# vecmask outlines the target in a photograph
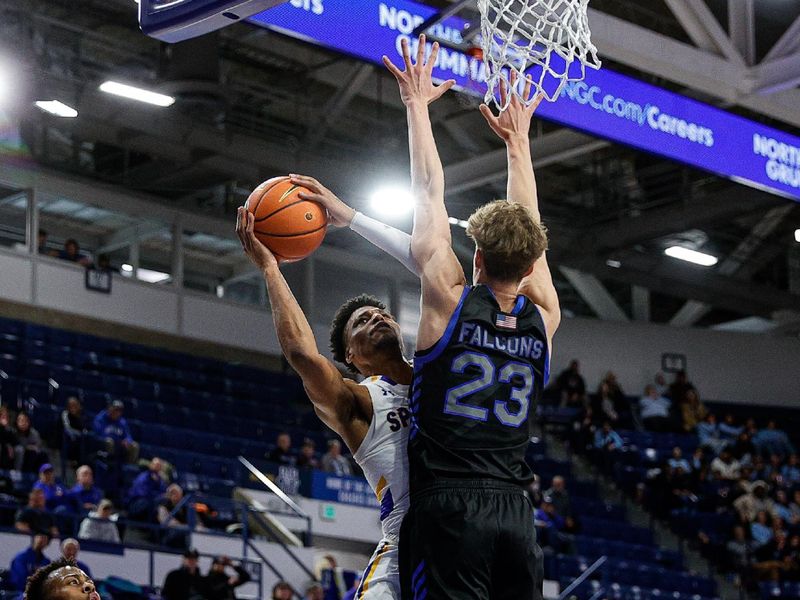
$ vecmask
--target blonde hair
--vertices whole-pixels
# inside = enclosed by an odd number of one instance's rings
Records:
[[[536,222],[528,209],[521,204],[500,200],[496,200],[479,208],[470,216],[466,232],[483,254],[485,271],[490,278],[506,282],[515,282],[520,281],[536,260],[546,251],[548,244],[546,229],[540,222]]]

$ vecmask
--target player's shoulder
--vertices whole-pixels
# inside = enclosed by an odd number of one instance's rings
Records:
[[[409,385],[400,384],[385,376],[376,375],[364,379],[359,384],[369,390],[374,402],[381,399],[392,400],[398,398],[403,399],[407,397]]]

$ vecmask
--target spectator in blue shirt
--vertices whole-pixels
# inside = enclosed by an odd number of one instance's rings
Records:
[[[668,398],[661,396],[654,385],[648,385],[645,389],[645,393],[640,400],[640,415],[646,429],[650,431],[663,432],[669,431],[670,427],[670,412],[671,402]]]
[[[596,449],[615,450],[623,449],[624,443],[622,439],[612,428],[610,422],[605,422],[600,430],[596,431],[594,445]]]
[[[676,470],[680,469],[685,473],[690,473],[692,469],[688,461],[683,457],[681,448],[677,446],[673,448],[672,457],[668,460],[668,464],[671,469]]]
[[[738,439],[740,435],[744,430],[744,426],[737,426],[735,422],[735,418],[733,414],[727,413],[724,418],[722,423],[719,424],[719,428],[720,436],[728,442],[732,442]]]
[[[83,465],[76,470],[76,485],[69,490],[69,495],[76,512],[83,513],[96,510],[103,497],[103,492],[94,485],[92,468],[87,465]]]
[[[134,520],[150,522],[154,521],[157,500],[166,492],[166,484],[161,475],[163,463],[160,458],[154,457],[150,462],[148,469],[137,476],[132,485],[127,497],[129,517]]]
[[[781,475],[783,479],[784,485],[791,487],[800,484],[800,460],[797,454],[793,453],[789,457],[786,465],[782,468]]]
[[[768,456],[774,454],[785,457],[796,452],[786,433],[778,428],[774,420],[770,420],[767,425],[767,428],[761,430],[756,433],[752,440],[759,452],[763,456]]]
[[[708,413],[702,422],[697,425],[697,433],[700,446],[710,448],[715,454],[719,454],[724,447],[728,445],[726,439],[721,436],[720,426],[717,422],[716,416],[712,413]]]
[[[34,484],[33,489],[40,489],[44,493],[46,508],[50,511],[54,511],[58,508],[64,505],[67,500],[67,491],[60,483],[56,481],[54,467],[49,463],[45,463],[39,469],[39,480]]]
[[[126,419],[122,416],[124,409],[124,403],[119,400],[114,400],[109,404],[107,409],[98,413],[93,422],[94,433],[106,442],[106,449],[110,456],[123,456],[128,463],[134,463],[138,460],[139,446],[133,439]]]
[[[50,542],[50,536],[44,533],[33,535],[30,547],[14,556],[11,563],[10,570],[9,581],[14,588],[20,592],[24,591],[27,579],[40,568],[47,565],[51,562],[43,553]]]
[[[773,538],[773,530],[771,526],[769,514],[765,511],[761,511],[757,514],[756,519],[751,525],[751,536],[756,546],[759,547],[763,546],[770,542]]]

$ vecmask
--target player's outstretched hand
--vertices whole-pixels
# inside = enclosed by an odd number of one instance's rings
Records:
[[[402,101],[407,106],[417,103],[427,105],[438,99],[455,84],[455,80],[447,80],[437,87],[432,80],[432,71],[437,59],[439,48],[438,41],[433,44],[430,56],[425,61],[426,36],[421,34],[418,41],[418,49],[415,63],[411,61],[409,46],[407,39],[403,38],[401,42],[403,59],[405,64],[405,70],[400,70],[385,54],[382,58],[385,65],[398,81]]]
[[[498,116],[494,116],[491,109],[485,104],[481,104],[480,111],[494,132],[502,139],[507,142],[517,138],[528,139],[529,135],[531,118],[544,97],[541,93],[535,97],[531,98],[532,81],[528,78],[522,95],[526,102],[513,95],[505,111],[501,112]],[[506,105],[508,92],[505,80],[501,80],[500,87],[501,104]],[[510,83],[513,87],[517,81],[517,72],[511,71]]]
[[[278,261],[274,254],[255,236],[254,230],[255,218],[253,214],[243,207],[239,207],[237,213],[236,233],[248,258],[263,272],[272,267],[278,267]]]
[[[327,210],[330,224],[336,227],[346,227],[350,225],[355,215],[356,211],[341,200],[331,191],[324,186],[318,181],[312,177],[294,174],[290,174],[290,179],[293,184],[302,186],[308,190],[299,192],[298,197],[304,200],[313,201],[322,205]]]

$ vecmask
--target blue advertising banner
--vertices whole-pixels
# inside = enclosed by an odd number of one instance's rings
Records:
[[[585,81],[567,84],[557,103],[544,102],[537,111],[537,115],[572,128],[656,154],[762,189],[800,201],[800,138],[604,68],[598,71],[588,70]],[[400,57],[400,42],[437,9],[408,0],[291,0],[287,3],[251,17],[252,23],[371,62],[379,63],[384,53],[394,60]],[[455,79],[461,91],[479,96],[485,93],[485,67],[482,60],[442,47],[434,74],[438,80]],[[463,20],[453,17],[436,26],[433,31],[436,37],[460,43]],[[412,40],[412,51],[417,44]]]
[[[310,481],[305,480],[301,491],[304,495],[314,499],[368,507],[378,508],[377,500],[367,481],[362,478],[342,477],[315,470],[310,473]]]

